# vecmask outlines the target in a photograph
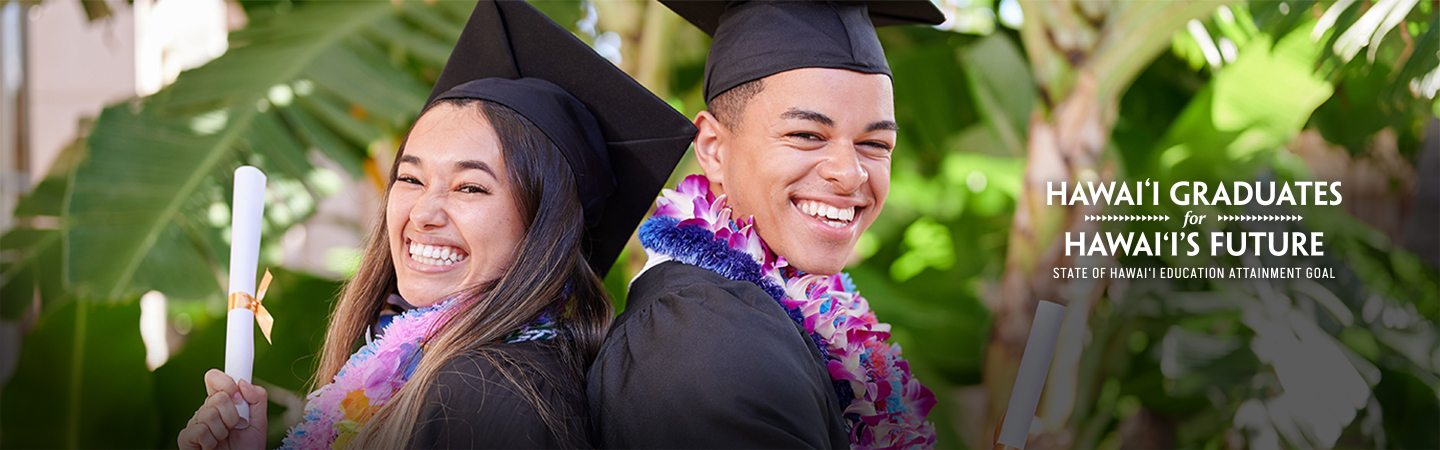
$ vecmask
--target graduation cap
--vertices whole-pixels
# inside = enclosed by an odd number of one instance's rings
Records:
[[[865,73],[891,75],[874,27],[913,24],[937,25],[945,21],[943,13],[928,0],[874,0],[858,2],[775,0],[770,1],[698,0],[661,0],[662,3],[713,38],[705,68],[704,98],[707,102],[728,90],[745,83],[790,70],[813,67],[842,69]]]
[[[604,277],[687,149],[696,132],[690,121],[560,26],[523,1],[479,1],[426,103],[447,98],[474,98],[494,102],[510,108],[535,124],[559,149],[574,173],[585,217],[586,257],[594,271]]]

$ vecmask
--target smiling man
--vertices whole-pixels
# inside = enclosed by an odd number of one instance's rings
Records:
[[[889,189],[890,159],[897,137],[891,76],[873,26],[912,23],[939,23],[944,17],[929,1],[817,2],[775,1],[683,1],[663,2],[713,38],[705,74],[706,111],[697,114],[695,148],[704,176],[693,176],[657,200],[657,212],[638,232],[650,261],[631,284],[626,309],[617,319],[589,374],[590,413],[602,448],[918,448],[934,445],[934,428],[924,420],[935,400],[887,342],[888,326],[879,322],[841,272],[860,236],[881,212]]]
[[[736,217],[754,216],[756,230],[771,250],[787,259],[790,265],[808,273],[833,274],[842,270],[860,236],[881,209],[888,192],[891,154],[897,138],[890,79],[886,74],[868,74],[843,69],[801,68],[768,76],[721,95],[737,97],[715,102],[718,110],[698,114],[695,123],[700,130],[695,143],[697,157],[715,195],[726,195]]]

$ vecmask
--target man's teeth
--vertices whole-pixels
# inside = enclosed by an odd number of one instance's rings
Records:
[[[828,219],[823,222],[833,227],[839,228],[844,226],[854,219],[855,207],[840,208],[814,201],[805,200],[798,202],[797,206],[807,214],[817,218]]]
[[[417,243],[412,242],[409,247],[409,252],[412,258],[419,262],[430,265],[447,266],[462,261],[469,256],[457,248],[446,246],[435,246]]]

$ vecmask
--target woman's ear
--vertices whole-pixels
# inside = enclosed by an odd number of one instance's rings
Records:
[[[715,116],[708,111],[701,111],[696,117],[693,122],[698,130],[694,143],[697,161],[701,169],[713,185],[723,185],[724,175],[723,163],[726,143],[730,136],[729,131]]]

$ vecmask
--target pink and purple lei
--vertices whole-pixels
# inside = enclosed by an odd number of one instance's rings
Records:
[[[640,227],[640,240],[647,251],[668,255],[674,260],[712,270],[730,279],[755,282],[781,304],[793,320],[802,325],[828,359],[827,367],[845,415],[853,449],[901,449],[934,447],[935,427],[924,419],[937,401],[931,391],[912,376],[907,362],[900,358],[901,350],[898,344],[886,344],[891,326],[879,322],[846,274],[824,275],[807,274],[788,266],[784,258],[774,254],[754,230],[753,218],[733,219],[724,195],[717,198],[710,192],[708,179],[700,175],[690,175],[674,190],[665,189],[657,200],[657,213]]]
[[[346,449],[361,427],[398,391],[414,372],[422,356],[425,339],[453,315],[450,309],[460,300],[450,299],[435,305],[406,311],[384,326],[380,337],[371,341],[351,356],[332,382],[308,394],[302,421],[290,429],[280,449]],[[545,313],[523,328],[502,339],[506,343],[553,338],[556,330],[549,314]]]

